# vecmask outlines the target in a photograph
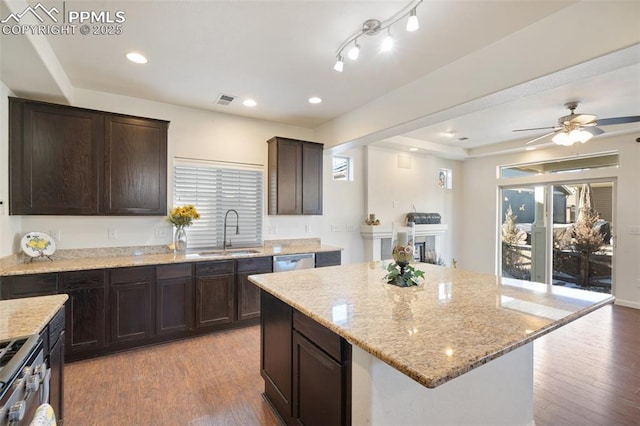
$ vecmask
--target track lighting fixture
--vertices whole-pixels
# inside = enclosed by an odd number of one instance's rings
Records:
[[[346,39],[340,46],[337,51],[336,56],[337,60],[334,66],[335,71],[342,72],[344,67],[343,52],[352,42],[353,45],[346,54],[352,60],[357,60],[360,53],[360,45],[357,39],[363,35],[373,36],[377,35],[386,29],[387,33],[380,46],[380,50],[384,52],[389,51],[393,48],[394,41],[391,34],[391,26],[406,17],[408,17],[406,25],[406,30],[412,32],[419,29],[419,24],[416,12],[417,8],[424,0],[412,0],[410,3],[397,13],[384,21],[373,19],[366,20],[363,24],[361,29]]]

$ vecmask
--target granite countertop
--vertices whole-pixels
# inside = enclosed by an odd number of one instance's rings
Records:
[[[64,304],[68,298],[67,294],[26,298],[0,301],[0,340],[5,340],[40,333],[42,330]]]
[[[402,288],[387,284],[383,280],[385,273],[380,262],[366,263],[250,276],[249,280],[364,350],[429,388],[436,387],[523,345],[600,307],[613,302],[614,298],[610,295],[517,280],[420,263],[413,265],[418,269],[425,271],[425,279],[416,287]]]
[[[213,256],[198,256],[197,251],[185,254],[163,253],[121,255],[117,256],[111,255],[55,259],[51,261],[45,260],[40,260],[28,263],[15,264],[4,267],[0,272],[0,276],[23,275],[29,274],[63,272],[70,271],[152,265],[192,262],[213,261],[245,258],[303,253],[311,253],[331,251],[342,251],[339,247],[329,246],[318,244],[304,244],[299,244],[276,246],[267,246],[244,249],[234,248],[223,254],[217,254]],[[256,253],[234,254],[234,250],[239,251],[255,250]]]

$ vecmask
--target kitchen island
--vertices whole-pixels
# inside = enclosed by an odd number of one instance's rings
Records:
[[[340,388],[344,394],[342,408],[347,411],[339,422],[358,424],[491,424],[520,425],[533,424],[533,340],[614,301],[609,295],[498,277],[419,263],[416,268],[425,271],[425,278],[418,287],[401,288],[386,284],[383,280],[385,273],[381,261],[313,270],[251,276],[250,280],[263,290],[263,301],[272,301],[263,306],[263,353],[262,366],[266,394],[286,422],[296,422],[308,408],[314,417],[322,416],[322,407],[309,407],[308,400],[317,400],[321,390],[313,389],[313,380],[299,378],[313,376],[301,370],[300,345],[291,343],[292,361],[290,395],[274,402],[270,388],[276,375],[265,372],[271,345],[282,347],[284,341],[273,341],[272,336],[281,337],[286,334],[272,333],[268,323],[272,318],[282,328],[288,318],[274,300],[291,309],[294,341],[299,329],[303,340],[317,343],[303,327],[296,326],[294,318],[307,318],[321,328],[341,339],[339,350],[332,355],[320,344],[313,345],[342,368],[343,377]],[[276,395],[282,394],[282,386],[277,387]]]

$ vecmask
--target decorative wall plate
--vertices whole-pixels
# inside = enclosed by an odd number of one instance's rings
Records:
[[[39,257],[43,256],[48,257],[53,255],[56,250],[56,244],[52,237],[45,233],[41,232],[29,232],[21,238],[21,248],[25,254],[31,257]]]

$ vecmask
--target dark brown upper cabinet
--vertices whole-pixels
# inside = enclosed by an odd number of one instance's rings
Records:
[[[10,214],[17,215],[166,215],[167,122],[9,97],[9,144]]]
[[[322,197],[323,145],[318,143],[304,141],[279,137],[275,137],[267,141],[269,145],[268,160],[268,211],[270,215],[322,215]]]
[[[105,213],[109,215],[166,215],[167,130],[167,123],[149,119],[108,115],[105,120]]]

